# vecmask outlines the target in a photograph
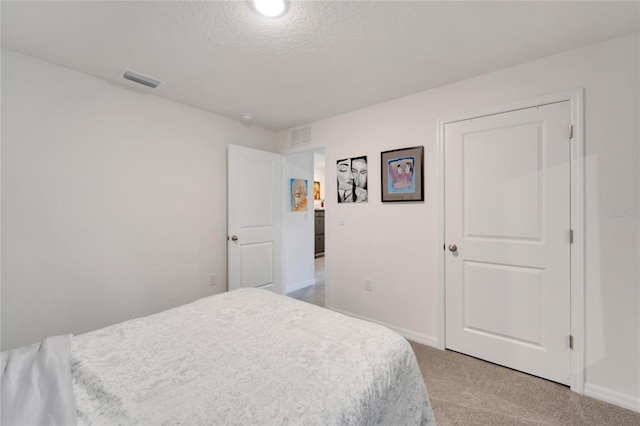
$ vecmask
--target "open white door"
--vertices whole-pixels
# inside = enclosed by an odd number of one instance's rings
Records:
[[[250,287],[263,288],[283,294],[281,251],[281,158],[279,154],[232,145],[228,146],[228,206],[227,211],[228,233],[228,290]]]

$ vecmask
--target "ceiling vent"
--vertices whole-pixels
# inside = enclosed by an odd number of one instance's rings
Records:
[[[307,126],[299,128],[292,130],[292,134],[291,145],[293,146],[310,143],[311,141],[311,126]]]
[[[154,89],[160,85],[162,81],[156,79],[125,68],[122,72],[122,77],[126,79],[134,82]]]

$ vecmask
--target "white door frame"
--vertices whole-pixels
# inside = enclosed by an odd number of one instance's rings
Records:
[[[571,377],[570,386],[572,391],[583,394],[585,377],[585,234],[585,198],[584,165],[585,161],[584,142],[584,111],[583,106],[584,88],[547,95],[507,104],[459,114],[438,120],[438,132],[439,186],[440,193],[439,206],[439,247],[445,247],[445,166],[444,149],[446,124],[553,103],[569,101],[571,106],[571,122],[573,126],[573,135],[571,142],[570,180],[571,226],[573,233],[573,243],[570,247],[570,284],[571,300],[570,304],[571,332],[573,339],[573,349],[571,353]],[[446,346],[445,278],[445,251],[440,249],[438,286],[439,294],[439,335],[437,341],[437,348],[444,350]]]

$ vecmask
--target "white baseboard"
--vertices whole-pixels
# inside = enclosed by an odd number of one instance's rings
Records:
[[[312,279],[308,280],[289,285],[287,285],[286,292],[288,294],[295,291],[314,285],[316,283],[315,279]]]
[[[349,312],[327,306],[328,309],[356,318],[381,325],[394,331],[409,340],[435,348],[437,348],[437,339],[433,337],[418,333],[398,327],[379,321]]]
[[[584,390],[584,395],[624,408],[637,412],[640,412],[640,397],[636,397],[618,392],[610,389],[588,383],[585,383]]]

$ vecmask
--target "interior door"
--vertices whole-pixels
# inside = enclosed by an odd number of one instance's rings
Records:
[[[228,289],[233,290],[246,287],[257,287],[267,289],[282,294],[283,290],[282,280],[281,243],[281,158],[278,154],[232,145],[228,146],[228,209],[227,213],[228,229]]]
[[[445,130],[445,224],[446,347],[450,349],[564,384],[570,383],[570,139],[569,135],[570,113],[569,101],[552,104],[447,124]]]

